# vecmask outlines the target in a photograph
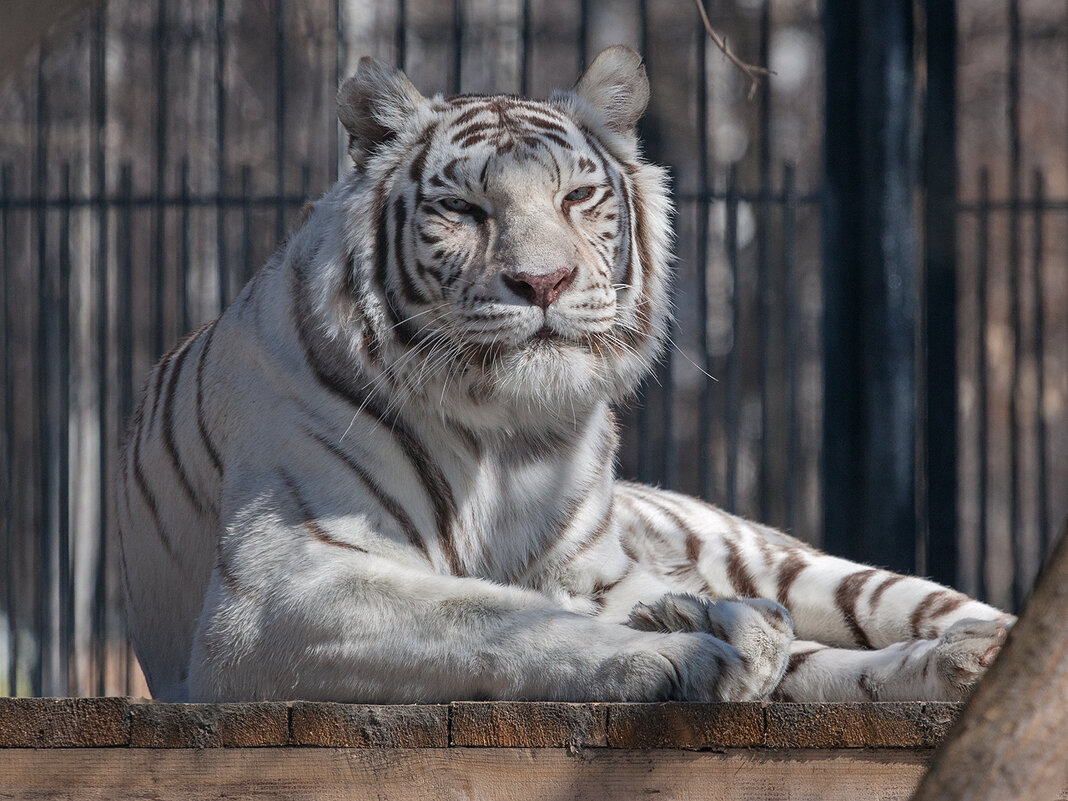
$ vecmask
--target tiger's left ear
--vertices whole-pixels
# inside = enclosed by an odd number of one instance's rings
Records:
[[[615,45],[601,51],[580,78],[573,89],[574,93],[602,113],[609,127],[621,133],[628,133],[633,130],[648,104],[650,92],[647,76],[639,54],[625,45]]]

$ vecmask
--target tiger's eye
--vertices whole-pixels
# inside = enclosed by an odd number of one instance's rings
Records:
[[[583,186],[573,190],[565,196],[564,201],[567,203],[577,203],[587,200],[593,195],[595,188],[591,186]]]
[[[478,207],[460,198],[451,197],[441,200],[441,205],[447,209],[456,213],[468,215],[474,214],[478,211]]]

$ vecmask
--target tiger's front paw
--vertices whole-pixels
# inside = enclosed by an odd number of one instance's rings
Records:
[[[935,672],[946,700],[958,700],[965,697],[993,661],[1005,643],[1011,620],[996,620],[963,619],[956,622],[942,634],[930,657],[934,662]]]
[[[711,600],[685,594],[667,594],[650,604],[638,604],[631,614],[627,624],[634,628],[649,631],[706,633],[731,646],[739,655],[740,659],[724,661],[715,696],[720,700],[755,700],[768,696],[781,680],[788,662],[790,644],[794,638],[792,620],[787,609],[769,599]]]

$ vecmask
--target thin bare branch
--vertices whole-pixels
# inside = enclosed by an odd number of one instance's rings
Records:
[[[749,90],[747,95],[750,100],[754,97],[762,76],[777,74],[771,70],[760,66],[745,63],[730,50],[725,39],[719,36],[711,24],[702,0],[695,0],[698,9],[706,32],[716,46],[727,58],[732,63],[746,75],[750,82]]]

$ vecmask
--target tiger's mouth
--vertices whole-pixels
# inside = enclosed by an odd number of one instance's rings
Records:
[[[547,323],[543,323],[541,327],[538,329],[526,340],[526,344],[535,347],[546,347],[552,345],[559,346],[579,346],[581,343],[572,336],[570,336],[552,327]]]

